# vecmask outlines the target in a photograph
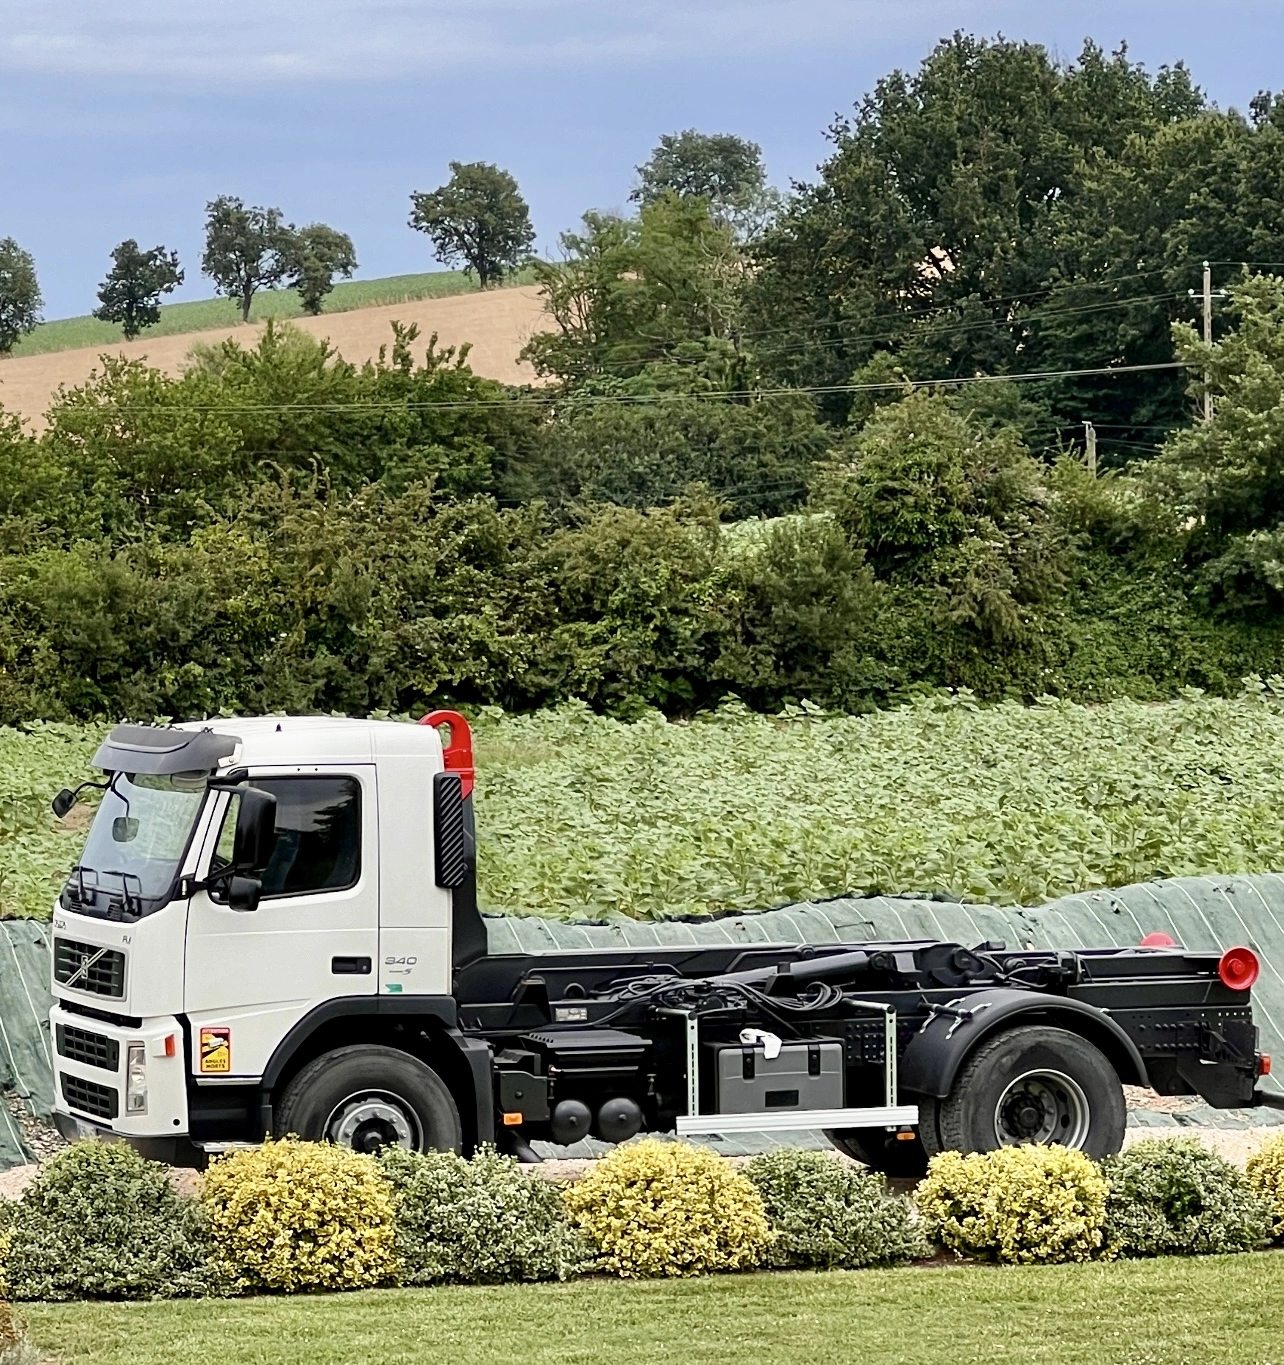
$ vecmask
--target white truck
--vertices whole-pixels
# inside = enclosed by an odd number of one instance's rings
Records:
[[[475,898],[472,737],[462,715],[436,711],[419,724],[315,718],[251,718],[161,727],[117,725],[94,757],[103,793],[83,850],[53,913],[55,1121],[67,1137],[123,1137],[144,1152],[179,1164],[200,1164],[210,1152],[284,1133],[374,1151],[384,1144],[468,1151],[487,1141],[534,1160],[530,1141],[623,1140],[643,1130],[691,1134],[817,1128],[848,1152],[884,1171],[912,1172],[945,1146],[977,1151],[1012,1142],[1058,1141],[1102,1156],[1121,1145],[1124,1120],[1122,1081],[1205,1097],[1216,1106],[1251,1104],[1268,1061],[1258,1052],[1249,995],[1258,964],[1247,948],[1209,956],[1172,947],[1054,952],[924,941],[814,945],[783,944],[491,954]],[[54,799],[63,817],[80,788]]]

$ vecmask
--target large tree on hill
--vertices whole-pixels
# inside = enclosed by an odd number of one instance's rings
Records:
[[[122,326],[126,339],[134,339],[146,328],[160,321],[160,295],[173,291],[184,280],[177,253],[158,246],[144,252],[135,239],[127,239],[119,244],[112,252],[112,267],[98,292],[100,306],[92,312],[95,318]]]
[[[298,292],[305,313],[316,316],[321,313],[325,296],[333,289],[335,275],[350,278],[358,266],[352,239],[347,235],[320,222],[298,229],[289,248],[286,283]]]
[[[451,180],[431,192],[414,192],[411,196],[412,210],[408,225],[428,235],[441,262],[447,265],[462,264],[465,270],[475,273],[483,290],[520,266],[527,256],[535,237],[528,206],[511,174],[489,163],[450,162]]]
[[[8,354],[17,341],[36,327],[41,320],[42,299],[32,255],[20,247],[11,236],[0,240],[0,355]]]
[[[296,233],[277,208],[246,207],[240,199],[232,196],[220,196],[207,204],[205,251],[202,258],[202,272],[214,281],[217,292],[238,301],[243,321],[248,321],[253,297],[259,289],[276,287],[288,273]]]

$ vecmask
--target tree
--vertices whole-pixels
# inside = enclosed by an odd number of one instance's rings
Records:
[[[535,237],[528,206],[512,175],[489,163],[462,163],[451,161],[451,181],[431,192],[412,192],[409,226],[428,235],[440,260],[447,266],[462,262],[465,270],[476,274],[483,289],[519,267],[527,255]]]
[[[585,214],[583,231],[561,235],[565,261],[555,263],[536,262],[535,270],[556,328],[535,335],[523,353],[541,375],[557,377],[572,388],[618,389],[621,383],[640,393],[665,388],[730,391],[746,388],[745,359],[736,343],[738,310],[746,262],[728,226],[713,222],[704,198],[684,200],[671,193],[631,218],[595,213]]]
[[[757,252],[761,263],[748,302],[746,333],[762,332],[761,360],[778,382],[840,387],[878,351],[894,352],[910,379],[1171,362],[1170,329],[1199,270],[1178,230],[1225,218],[1207,210],[1223,191],[1209,158],[1237,118],[1212,111],[1182,66],[1150,75],[1120,51],[1109,55],[1088,43],[1075,63],[1059,63],[1039,45],[956,35],[938,45],[916,72],[895,71],[829,132],[835,148],[815,184],[801,185]],[[1184,416],[1183,383],[1160,371],[1111,379],[1059,380],[1044,389],[1063,425],[1089,417],[1129,441],[1154,440],[1151,424],[1170,425]],[[827,399],[830,415],[844,417],[845,398]],[[1213,259],[1247,259],[1210,248]]]
[[[715,220],[733,226],[743,236],[754,236],[778,203],[778,195],[766,187],[766,174],[759,144],[731,134],[704,134],[692,128],[676,134],[663,134],[648,161],[635,168],[640,181],[629,197],[633,202],[649,206],[671,193],[685,199],[704,197]]]
[[[202,272],[214,281],[217,292],[239,301],[243,321],[248,322],[253,295],[261,288],[273,288],[282,281],[289,267],[295,234],[277,208],[247,207],[236,197],[220,196],[207,204],[205,252],[202,258]]]
[[[146,252],[140,251],[136,239],[127,239],[119,244],[112,252],[113,266],[98,292],[100,306],[92,315],[103,321],[121,324],[126,339],[133,339],[144,329],[158,322],[160,317],[159,299],[162,294],[171,292],[185,279],[176,253],[157,246]]]
[[[358,266],[352,239],[347,235],[320,222],[298,229],[290,249],[286,280],[288,286],[298,292],[304,311],[313,316],[321,314],[324,297],[333,289],[335,275],[350,278]]]
[[[21,248],[11,236],[0,240],[0,355],[8,354],[21,336],[31,332],[41,321],[42,300],[32,255]]]

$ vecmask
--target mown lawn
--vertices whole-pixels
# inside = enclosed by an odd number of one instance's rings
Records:
[[[1271,1254],[1038,1268],[940,1267],[896,1271],[728,1276],[691,1281],[634,1283],[594,1280],[564,1284],[369,1292],[336,1296],[185,1303],[30,1305],[25,1309],[38,1345],[64,1365],[276,1365],[354,1365],[358,1362],[448,1362],[452,1365],[602,1365],[606,1362],[674,1362],[683,1365],[726,1365],[730,1362],[798,1362],[802,1365],[948,1365],[1056,1362],[1060,1365],[1258,1365],[1284,1361],[1284,1256]]]

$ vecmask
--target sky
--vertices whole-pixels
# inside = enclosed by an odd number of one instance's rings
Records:
[[[450,160],[495,162],[514,173],[531,206],[540,252],[556,254],[557,237],[587,209],[623,208],[639,164],[662,133],[688,128],[741,134],[761,144],[772,183],[810,178],[825,153],[824,129],[894,67],[915,67],[938,39],[957,29],[1040,42],[1069,59],[1089,36],[1109,50],[1126,40],[1131,56],[1151,69],[1183,60],[1218,105],[1244,108],[1259,89],[1284,87],[1284,4],[1279,0],[1223,0],[1215,7],[1187,0],[579,0],[0,0],[0,237],[12,236],[35,255],[48,319],[89,312],[115,243],[127,237],[179,250],[188,274],[178,298],[207,298],[213,291],[198,272],[204,205],[220,193],[279,207],[293,223],[324,221],[353,236],[364,279],[436,268],[427,239],[406,226],[410,191],[433,189],[448,178]]]

